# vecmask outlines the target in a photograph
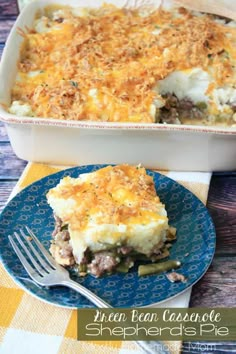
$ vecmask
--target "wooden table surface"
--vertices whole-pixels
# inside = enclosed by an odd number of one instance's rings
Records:
[[[209,269],[205,275],[193,288],[190,305],[192,307],[236,307],[236,171],[221,173],[213,173],[211,181],[207,206],[215,224],[217,237],[216,252],[212,263]],[[12,150],[4,125],[0,122],[0,212],[9,197],[11,191],[19,178],[27,163],[17,158]],[[17,7],[15,1],[0,0],[0,58],[7,35],[15,20],[17,13]],[[204,343],[200,341],[200,344],[194,343],[184,343],[183,349],[183,353],[236,353],[236,343],[230,342]]]

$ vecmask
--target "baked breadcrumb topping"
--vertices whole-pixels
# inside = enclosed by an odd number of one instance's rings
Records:
[[[236,42],[236,27],[228,25],[225,21],[217,20],[211,15],[194,13],[183,8],[173,11],[166,11],[161,8],[150,10],[147,14],[139,9],[127,9],[105,4],[99,9],[73,9],[69,7],[58,8],[50,7],[36,19],[33,28],[21,33],[24,37],[19,64],[18,77],[12,92],[12,101],[30,105],[32,111],[26,115],[58,119],[121,122],[143,122],[148,123],[159,122],[160,108],[164,107],[167,99],[158,88],[158,82],[173,73],[181,71],[187,74],[191,69],[199,68],[210,76],[206,91],[208,109],[207,113],[214,116],[219,113],[219,104],[214,96],[214,89],[229,87],[234,90],[235,82]],[[235,111],[235,107],[231,101],[229,106],[223,108],[224,113],[232,118]]]
[[[50,190],[47,195],[48,200],[53,204],[56,211],[56,215],[60,217],[65,224],[69,223],[72,228],[81,230],[87,227],[92,221],[99,225],[104,224],[145,224],[161,219],[165,220],[167,216],[158,214],[163,205],[156,193],[154,182],[152,177],[147,174],[145,168],[126,165],[118,165],[113,167],[111,166],[106,167],[87,175],[85,179],[82,177],[75,179],[68,176],[64,178],[58,186]],[[58,207],[58,211],[56,205],[58,200]],[[64,203],[63,207],[60,206]]]

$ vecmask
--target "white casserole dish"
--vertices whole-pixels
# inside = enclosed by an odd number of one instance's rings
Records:
[[[3,105],[0,105],[0,118],[6,125],[10,141],[14,151],[18,157],[29,161],[67,165],[110,163],[119,164],[117,163],[141,164],[148,168],[166,169],[192,171],[213,171],[234,170],[236,166],[236,128],[210,127],[202,126],[123,123],[109,123],[73,121],[24,117],[18,117],[6,112],[4,105],[9,105],[10,101],[10,93],[16,76],[20,45],[23,39],[17,32],[17,28],[31,27],[37,11],[52,3],[50,0],[34,1],[23,9],[11,31],[3,53],[0,70],[0,101]],[[160,1],[121,1],[110,0],[105,2],[113,3],[117,6],[139,6],[143,4],[151,4],[160,5]],[[86,1],[86,7],[97,7],[103,5],[103,0]],[[69,5],[83,7],[85,3],[81,0],[72,0]],[[68,5],[67,1],[59,0],[54,3]],[[166,6],[172,3],[167,1]]]

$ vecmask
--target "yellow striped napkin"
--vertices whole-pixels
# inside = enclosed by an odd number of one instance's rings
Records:
[[[69,353],[90,354],[142,354],[141,350],[135,343],[131,342],[112,341],[82,342],[76,340],[77,324],[77,311],[54,306],[37,299],[17,286],[0,263],[0,352],[4,354],[65,354]],[[172,172],[161,171],[167,176],[174,179],[194,193],[203,203],[206,203],[211,175],[210,173]],[[29,163],[25,169],[19,181],[13,191],[12,196],[31,183],[43,177],[56,172],[63,168],[45,165],[41,164]],[[191,289],[173,299],[160,304],[160,307],[188,307],[191,291]],[[168,343],[163,343],[163,348],[169,348],[170,353],[175,354],[180,354],[181,342],[170,342]]]

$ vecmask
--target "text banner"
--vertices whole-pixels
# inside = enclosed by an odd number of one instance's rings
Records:
[[[132,309],[78,309],[78,340],[137,340],[166,340],[203,341],[236,341],[236,308],[217,308],[213,309],[205,308],[190,308],[186,309],[180,308],[134,308]]]

